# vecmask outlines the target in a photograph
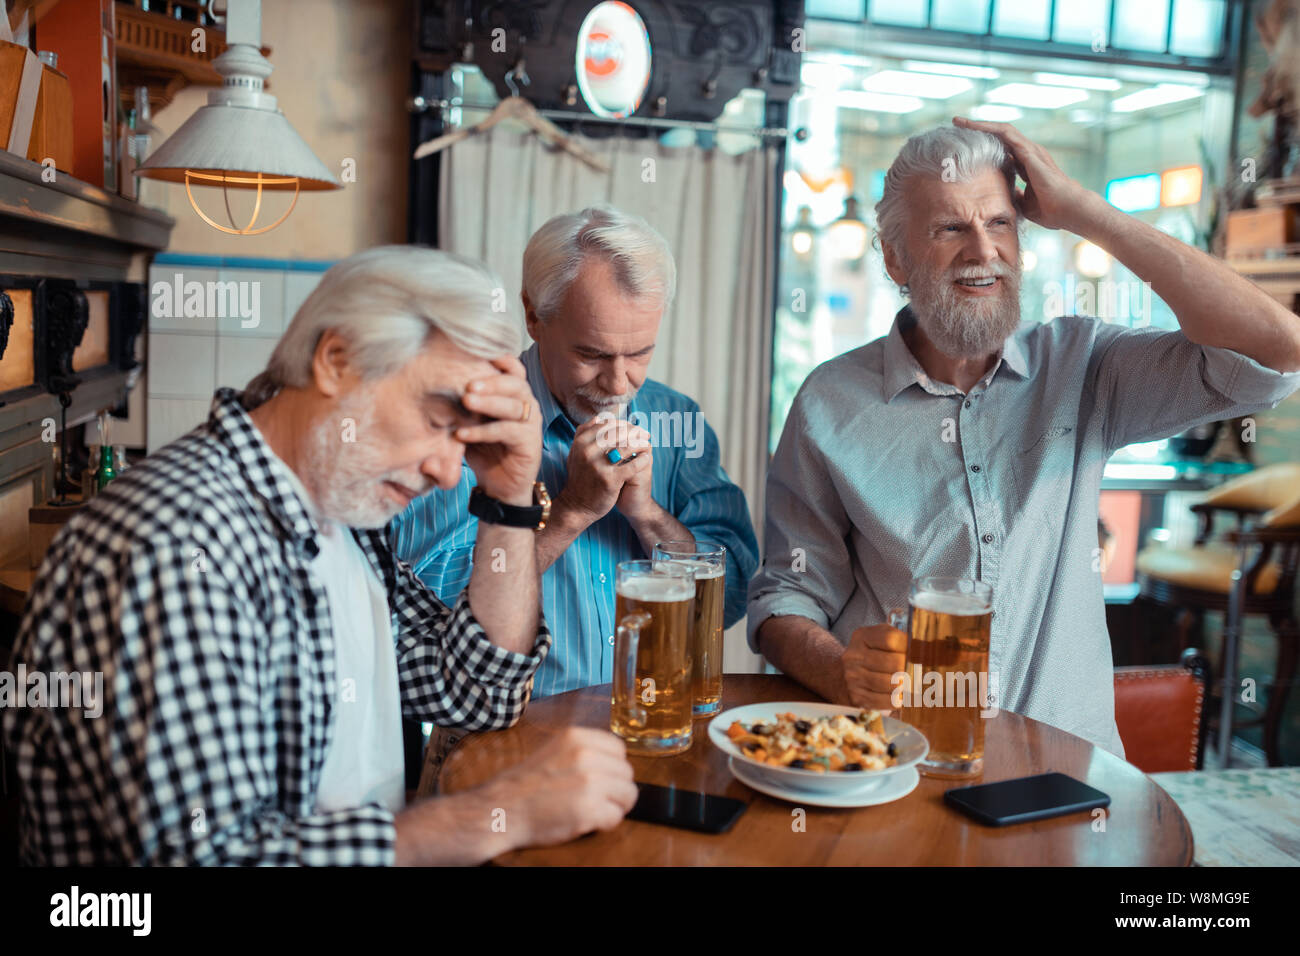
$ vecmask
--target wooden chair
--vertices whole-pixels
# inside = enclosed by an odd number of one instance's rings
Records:
[[[1279,737],[1286,700],[1294,680],[1300,632],[1295,599],[1297,568],[1300,563],[1300,464],[1284,464],[1265,467],[1221,485],[1191,509],[1201,519],[1197,538],[1192,548],[1149,547],[1136,557],[1141,598],[1190,614],[1198,622],[1206,611],[1224,612],[1224,633],[1215,684],[1219,705],[1218,745],[1225,767],[1230,746],[1235,703],[1255,714],[1254,719],[1234,725],[1239,728],[1263,725],[1264,747],[1270,767],[1282,764]],[[1253,614],[1268,618],[1278,642],[1273,679],[1268,683],[1267,706],[1238,700],[1237,659],[1242,617]],[[1236,515],[1236,528],[1213,540],[1215,517],[1220,511]]]
[[[1190,648],[1183,652],[1180,663],[1171,665],[1116,667],[1114,677],[1116,722],[1128,761],[1147,773],[1202,770],[1207,723],[1204,719],[1205,690],[1209,677],[1209,662],[1194,649]]]

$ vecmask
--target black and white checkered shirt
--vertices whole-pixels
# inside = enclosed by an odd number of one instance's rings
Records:
[[[326,591],[308,570],[317,549],[315,524],[233,391],[218,390],[207,422],[128,471],[72,518],[53,542],[34,584],[12,658],[32,672],[103,672],[103,716],[90,719],[81,708],[6,707],[3,726],[20,782],[20,857],[24,863],[47,865],[160,864],[391,864],[395,856],[393,814],[375,804],[329,813],[315,812],[317,786],[330,743],[336,660]],[[404,716],[448,727],[489,730],[514,724],[526,706],[531,679],[552,641],[543,621],[530,657],[491,644],[472,614],[464,592],[450,610],[391,555],[384,531],[352,533],[387,590]]]

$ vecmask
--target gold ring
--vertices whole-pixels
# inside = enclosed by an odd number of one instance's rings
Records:
[[[518,420],[521,422],[527,422],[531,416],[531,403],[524,402],[524,409],[522,417]]]

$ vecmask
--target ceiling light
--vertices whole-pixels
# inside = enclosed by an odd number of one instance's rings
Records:
[[[827,52],[809,52],[804,54],[804,62],[817,62],[842,65],[847,67],[868,68],[873,65],[873,59],[858,54]]]
[[[1098,113],[1092,110],[1084,109],[1074,109],[1069,111],[1068,117],[1071,123],[1078,124],[1089,124],[1097,122],[1100,118]]]
[[[805,205],[799,208],[795,224],[791,232],[791,242],[794,253],[801,259],[806,259],[812,251],[816,232],[816,228],[812,220],[812,212],[809,206]]]
[[[208,93],[208,104],[195,112],[136,169],[137,176],[184,184],[190,203],[198,215],[213,228],[237,236],[257,235],[275,228],[291,214],[301,190],[333,190],[342,186],[295,131],[277,105],[276,98],[264,91],[264,80],[272,71],[272,66],[261,54],[260,0],[229,0],[227,11],[227,50],[212,63],[225,80],[223,88]],[[257,191],[253,214],[246,225],[238,227],[230,211],[228,194],[226,204],[230,227],[217,223],[200,209],[191,187],[196,185]],[[264,190],[293,191],[289,208],[271,225],[256,227]]]
[[[902,66],[904,70],[915,72],[965,77],[975,79],[997,79],[1001,73],[995,68],[961,64],[943,63],[913,60],[903,60]]]
[[[970,90],[972,86],[971,80],[965,78],[910,72],[899,70],[884,70],[869,77],[862,83],[863,89],[872,92],[916,96],[933,99],[947,99]]]
[[[1115,179],[1108,182],[1105,189],[1105,200],[1120,210],[1128,213],[1157,208],[1160,204],[1161,176],[1153,173]]]
[[[1058,86],[1101,91],[1116,91],[1122,87],[1121,81],[1112,78],[1041,72],[1035,72],[1032,77],[1035,83],[1053,86]]]
[[[1194,98],[1203,95],[1203,90],[1188,85],[1162,83],[1115,99],[1110,105],[1113,112],[1133,112]]]
[[[1203,174],[1201,166],[1196,165],[1165,170],[1161,175],[1161,206],[1175,206],[1193,204],[1199,202],[1202,194]]]
[[[1110,255],[1103,249],[1095,244],[1085,240],[1077,244],[1074,249],[1074,257],[1076,269],[1083,276],[1094,279],[1102,277],[1109,271],[1111,259]]]
[[[968,112],[973,119],[990,122],[1013,122],[1024,116],[1023,112],[1015,106],[996,104],[978,104]]]
[[[988,91],[985,96],[990,101],[1037,109],[1057,109],[1087,99],[1088,93],[1083,90],[1060,87],[1048,87],[1025,83],[1008,83]]]
[[[865,253],[869,238],[868,229],[860,214],[857,198],[850,195],[846,201],[843,215],[827,228],[827,236],[833,252],[838,258],[851,262],[862,258]]]
[[[838,106],[875,112],[895,113],[900,114],[913,112],[924,107],[924,101],[916,96],[908,96],[862,91],[845,90],[837,92],[835,101]]]
[[[848,68],[834,63],[816,62],[804,62],[801,67],[801,82],[803,86],[818,87],[838,88],[850,82],[853,72]]]

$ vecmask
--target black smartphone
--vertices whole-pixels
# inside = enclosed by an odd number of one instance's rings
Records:
[[[726,832],[746,809],[747,804],[740,800],[671,787],[666,787],[638,782],[639,798],[627,817],[628,819],[671,826],[713,834]]]
[[[1003,826],[1042,819],[1110,805],[1110,796],[1066,774],[1054,772],[1021,778],[948,790],[944,795],[945,803],[990,826]]]

